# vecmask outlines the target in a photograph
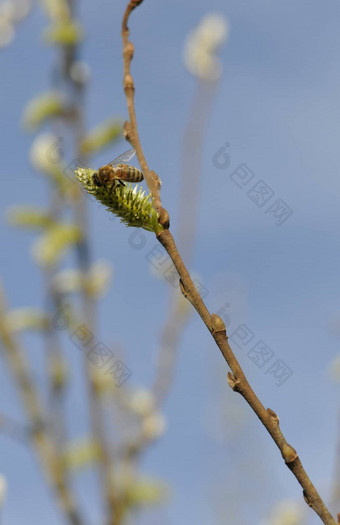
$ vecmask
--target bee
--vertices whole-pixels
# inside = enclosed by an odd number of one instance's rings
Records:
[[[114,187],[117,184],[125,185],[123,181],[130,182],[141,182],[144,178],[143,173],[133,166],[126,164],[136,153],[134,149],[130,149],[117,157],[112,161],[106,165],[105,165],[92,175],[92,179],[94,184],[99,187],[102,186],[108,186],[111,182],[110,193]]]

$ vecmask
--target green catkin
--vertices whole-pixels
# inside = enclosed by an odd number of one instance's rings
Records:
[[[153,232],[157,235],[163,231],[163,227],[158,223],[158,215],[153,205],[153,200],[151,194],[145,195],[145,190],[137,185],[128,184],[124,186],[116,183],[111,191],[111,185],[101,186],[97,186],[93,181],[94,170],[83,168],[78,168],[74,173],[77,178],[87,192],[92,195],[105,206],[107,210],[119,217],[124,224],[129,227],[140,227]]]

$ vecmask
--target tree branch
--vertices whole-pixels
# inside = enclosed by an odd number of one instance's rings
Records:
[[[325,524],[332,525],[336,523],[321,498],[304,469],[295,449],[287,442],[279,426],[279,418],[271,408],[266,409],[255,394],[247,380],[229,344],[225,326],[223,320],[216,314],[210,315],[191,278],[180,256],[171,233],[167,230],[158,235],[158,239],[171,258],[180,277],[181,288],[182,292],[191,303],[205,323],[231,370],[228,374],[228,384],[235,391],[240,393],[256,414],[277,445],[287,466],[291,470],[303,489],[303,494],[306,501],[320,517]]]
[[[112,488],[111,475],[112,461],[105,433],[105,428],[102,401],[97,385],[96,374],[87,356],[87,351],[84,346],[84,365],[88,391],[90,423],[92,435],[99,449],[98,465],[100,482],[107,514],[105,524],[110,525],[115,525],[116,502],[117,498]],[[76,46],[63,46],[63,68],[66,79],[72,85],[74,93],[73,100],[75,118],[73,122],[73,133],[75,141],[76,157],[81,164],[85,164],[86,156],[82,153],[81,144],[85,135],[84,118],[84,102],[85,86],[83,82],[76,82],[72,76],[71,71],[77,60],[77,55],[79,51]],[[76,247],[76,256],[79,269],[84,275],[88,275],[91,265],[91,249],[88,234],[88,215],[86,202],[80,190],[79,200],[74,207],[75,222],[82,233],[81,238]],[[96,301],[84,287],[80,293],[84,321],[90,332],[96,333]],[[76,5],[75,0],[67,0],[73,19]]]
[[[5,300],[2,291],[0,287],[0,341],[3,345],[4,355],[20,393],[27,415],[32,427],[32,440],[35,446],[42,464],[45,473],[49,482],[56,494],[59,505],[62,509],[70,524],[75,525],[82,525],[83,522],[69,486],[67,475],[63,461],[48,431],[46,423],[46,414],[44,408],[41,404],[39,394],[34,385],[24,353],[12,335],[7,326]]]
[[[159,221],[165,228],[169,227],[169,217],[168,212],[162,206],[160,192],[161,182],[157,174],[149,169],[148,165],[143,152],[139,137],[135,111],[134,98],[135,89],[134,82],[130,69],[132,59],[134,52],[134,48],[133,44],[129,39],[129,30],[127,25],[130,14],[137,6],[141,4],[143,0],[131,0],[127,7],[123,18],[122,27],[123,52],[124,68],[124,73],[123,84],[126,97],[130,121],[125,123],[124,128],[124,136],[131,144],[135,148],[138,160],[145,178],[147,185],[154,200],[154,205],[159,215]]]
[[[185,297],[191,302],[210,332],[231,370],[228,374],[228,382],[233,390],[240,393],[256,414],[277,445],[288,468],[291,470],[303,489],[303,494],[306,502],[319,516],[325,525],[336,525],[336,522],[328,510],[303,467],[295,449],[287,442],[279,426],[279,418],[273,410],[265,408],[252,389],[245,376],[229,344],[225,326],[223,320],[216,314],[211,315],[198,292],[178,251],[171,233],[167,229],[157,236],[158,241],[162,244],[171,258],[180,278],[181,290]],[[149,188],[154,198],[155,207],[160,216],[159,221],[165,228],[169,226],[169,218],[168,214],[161,205],[160,190],[160,180],[156,173],[149,170],[139,139],[134,102],[134,94],[135,90],[134,83],[130,70],[134,49],[133,44],[129,40],[128,20],[131,13],[144,0],[130,0],[123,17],[122,28],[124,71],[124,90],[126,97],[130,120],[125,126],[125,136],[136,150],[139,162]]]

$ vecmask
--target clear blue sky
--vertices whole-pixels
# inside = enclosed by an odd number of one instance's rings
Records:
[[[329,380],[328,366],[339,352],[339,342],[328,331],[329,318],[340,309],[339,177],[340,89],[340,6],[338,2],[246,2],[214,0],[184,3],[177,0],[169,3],[146,0],[130,19],[131,36],[136,48],[133,70],[136,86],[136,107],[142,141],[150,166],[160,174],[163,182],[163,202],[176,221],[181,151],[184,129],[196,85],[182,63],[183,44],[189,31],[210,11],[217,11],[229,19],[230,38],[220,54],[225,68],[215,99],[202,153],[203,175],[201,184],[199,228],[193,268],[209,291],[206,302],[211,310],[217,311],[228,301],[232,332],[243,322],[254,334],[254,342],[263,341],[294,373],[278,388],[272,375],[255,366],[244,350],[233,347],[262,402],[278,412],[285,437],[297,449],[306,468],[325,499],[329,498],[335,455],[339,388]],[[279,498],[301,499],[300,487],[282,462],[280,454],[243,401],[228,391],[225,364],[201,322],[193,315],[181,341],[178,371],[165,411],[169,433],[144,457],[143,472],[161,477],[172,486],[172,497],[167,508],[145,515],[142,524],[250,524],[246,511],[250,508],[256,524]],[[160,328],[165,318],[169,287],[151,274],[146,256],[156,243],[150,233],[144,250],[133,250],[128,241],[129,231],[117,221],[111,224],[107,213],[90,204],[95,258],[111,260],[115,273],[113,287],[101,306],[102,341],[122,343],[134,384],[148,386],[152,380]],[[44,181],[29,165],[28,154],[32,138],[20,129],[21,114],[28,100],[48,88],[53,50],[42,47],[40,35],[47,22],[37,10],[20,26],[14,42],[0,53],[1,89],[0,109],[2,132],[0,147],[2,187],[0,198],[2,211],[17,203],[42,205],[48,192]],[[120,24],[124,3],[85,1],[81,5],[81,18],[88,34],[82,53],[92,71],[87,103],[87,122],[90,127],[113,115],[127,118],[122,86]],[[5,524],[62,525],[42,481],[32,453],[0,435],[1,451],[0,471],[8,478],[9,492],[3,515]],[[36,293],[42,277],[28,256],[32,236],[13,230],[1,221],[1,274],[12,307],[41,303]],[[278,227],[267,205],[260,209],[247,195],[248,189],[240,189],[229,175],[243,162],[254,174],[253,182],[264,181],[275,193],[270,204],[280,197],[294,212],[285,223]],[[234,494],[248,502],[243,519],[227,518],[224,489],[230,491],[235,478]],[[21,411],[3,371],[0,410],[20,417]],[[228,141],[231,161],[229,169],[217,169],[211,158]],[[72,411],[75,433],[82,428],[83,411],[80,391],[75,393]],[[245,421],[237,440],[233,434],[232,406],[242,412]],[[92,501],[91,479],[78,484],[84,500]],[[229,417],[218,441],[210,432],[219,419]],[[30,357],[39,360],[40,347],[31,350]],[[112,157],[123,150],[123,143],[108,155]],[[81,367],[80,361],[73,357],[73,367]],[[94,164],[107,160],[107,151]],[[317,523],[309,510],[308,523]]]

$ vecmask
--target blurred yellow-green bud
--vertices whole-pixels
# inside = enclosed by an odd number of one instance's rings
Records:
[[[71,17],[71,13],[69,5],[66,0],[42,0],[41,3],[44,10],[49,18],[54,21],[68,21]]]
[[[271,513],[270,517],[261,522],[261,525],[305,525],[307,524],[305,511],[305,507],[301,506],[303,505],[293,500],[282,500],[277,503],[274,507]]]
[[[90,130],[84,138],[81,143],[81,153],[85,155],[92,155],[98,152],[118,139],[122,137],[122,129],[123,125],[121,121],[116,119],[111,119],[99,125],[92,130]]]
[[[166,501],[168,494],[168,490],[165,484],[161,481],[149,477],[143,476],[131,481],[126,490],[126,498],[128,502],[128,505],[132,507],[145,505],[146,506],[150,506],[162,504]]]
[[[10,44],[14,37],[15,33],[14,27],[11,21],[8,17],[0,17],[0,48],[4,47]]]
[[[35,243],[33,249],[33,256],[38,263],[43,266],[51,266],[57,263],[63,256],[68,248],[81,240],[81,231],[77,226],[66,224],[56,224],[39,237]]]
[[[142,433],[144,438],[148,440],[155,440],[160,438],[164,433],[166,429],[166,422],[164,416],[159,412],[155,411],[144,418],[142,422]]]
[[[145,416],[150,414],[154,409],[155,405],[155,401],[154,396],[152,392],[146,389],[141,388],[135,390],[131,395],[129,402],[129,407],[131,411],[140,416]]]
[[[62,155],[60,147],[61,143],[61,139],[52,133],[45,133],[38,135],[32,144],[30,154],[30,159],[33,166],[36,170],[50,175],[54,178],[56,182],[60,183],[65,177],[62,170]]]
[[[90,77],[90,70],[89,66],[86,62],[78,60],[74,61],[70,67],[69,73],[71,78],[76,85],[81,86],[82,86],[87,83]]]
[[[65,109],[62,95],[57,91],[52,91],[45,93],[43,93],[31,100],[26,107],[23,118],[23,124],[28,129],[35,129],[50,118],[58,115],[62,115]]]
[[[193,30],[189,35],[186,42],[184,50],[184,61],[187,68],[194,76],[206,81],[215,81],[220,77],[222,70],[222,65],[217,55],[217,51],[226,40],[228,36],[228,26],[227,21],[223,15],[212,13],[204,17],[198,27]]]
[[[84,286],[86,290],[88,295],[94,298],[99,298],[103,296],[108,290],[112,276],[112,267],[110,263],[106,261],[96,261],[91,267],[88,273],[84,278]]]
[[[60,390],[65,387],[69,377],[69,370],[66,362],[63,357],[59,355],[55,355],[51,354],[49,361],[49,374],[52,385],[55,390]]]
[[[56,291],[61,294],[65,294],[77,292],[81,290],[83,282],[83,274],[80,270],[74,269],[67,269],[57,273],[53,278],[53,286]]]
[[[332,362],[329,367],[329,371],[331,379],[335,382],[338,383],[340,383],[340,355],[337,355]]]
[[[96,442],[89,438],[85,437],[80,439],[75,440],[69,443],[68,444],[64,453],[64,463],[66,467],[71,470],[79,470],[90,466],[97,461],[100,457],[100,448]]]
[[[48,316],[43,312],[38,309],[31,307],[22,308],[14,309],[8,312],[6,316],[6,321],[8,329],[13,332],[18,331],[28,330],[41,331],[47,331],[50,327],[50,322]]]
[[[29,13],[32,8],[31,0],[8,0],[0,3],[0,48],[4,47],[10,43],[15,35],[15,31],[16,27]]]
[[[21,227],[34,230],[37,229],[42,230],[51,227],[55,222],[47,213],[39,211],[36,207],[22,206],[15,206],[8,211],[7,217],[10,224],[14,226]]]
[[[126,226],[135,227],[140,227],[153,232],[157,235],[163,231],[163,227],[158,223],[158,215],[153,205],[153,200],[151,194],[145,195],[145,190],[137,185],[133,186],[130,184],[124,186],[117,184],[111,189],[110,185],[106,186],[97,186],[93,180],[94,170],[79,168],[74,172],[77,178],[87,192],[92,195],[100,202],[111,212],[119,217]]]
[[[116,462],[111,473],[110,481],[111,489],[116,495],[116,496],[126,503],[127,508],[139,507],[143,505],[147,506],[151,506],[165,503],[169,493],[168,487],[160,480],[147,476],[140,475],[132,469],[125,463]]]
[[[113,379],[110,374],[106,374],[101,370],[92,365],[90,372],[91,381],[95,390],[98,395],[104,396],[108,394],[112,394],[115,393],[117,388],[115,384]]]
[[[43,34],[44,40],[46,43],[54,45],[72,46],[78,44],[82,41],[84,32],[82,27],[80,24],[70,20],[71,21],[59,22],[55,23],[46,28]]]
[[[51,133],[42,133],[36,137],[31,147],[30,159],[34,168],[38,171],[49,177],[57,186],[62,195],[72,200],[79,198],[79,189],[77,184],[66,175],[67,171],[63,161],[63,153],[62,149],[63,139]]]
[[[85,274],[79,270],[75,269],[68,269],[58,272],[53,279],[53,285],[55,290],[62,294],[78,292],[85,289],[88,295],[94,298],[98,298],[104,295],[108,290],[112,274],[112,265],[106,261],[96,261],[91,267],[87,274]]]

